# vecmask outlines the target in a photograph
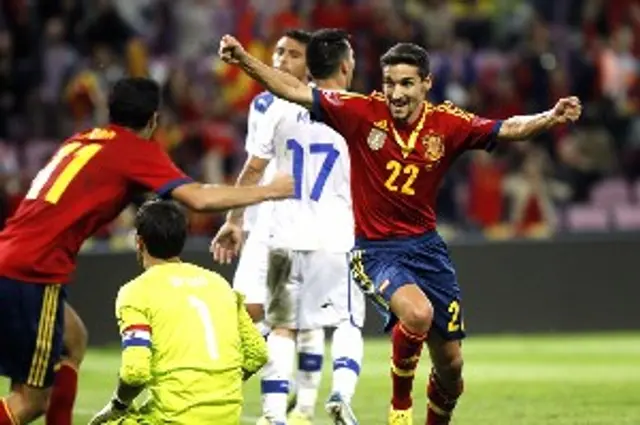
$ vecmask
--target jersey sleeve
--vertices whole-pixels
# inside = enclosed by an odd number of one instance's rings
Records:
[[[131,181],[143,187],[148,190],[153,191],[160,197],[169,197],[174,189],[184,184],[193,182],[194,181],[178,168],[159,144],[152,142],[142,144],[138,144],[133,150],[133,154],[129,155],[128,161],[123,162],[125,169],[123,170],[127,178]]]
[[[138,386],[146,384],[151,378],[151,366],[152,328],[146,304],[146,298],[135,281],[120,288],[116,301],[116,314],[122,342],[122,358],[120,372],[120,377],[126,384]]]
[[[329,91],[313,88],[313,101],[311,113],[311,117],[317,121],[323,122],[333,128],[344,137],[348,143],[357,131],[361,124],[368,121],[369,114],[371,113],[371,97],[355,93],[333,91]]]
[[[266,92],[255,97],[251,105],[248,118],[248,126],[245,144],[245,148],[248,154],[254,156],[264,159],[269,160],[273,158],[275,154],[275,149],[273,141],[277,125],[279,121],[277,113],[279,109],[277,100],[273,94]]]
[[[238,316],[238,324],[241,341],[241,349],[243,356],[243,369],[245,377],[249,377],[258,371],[268,360],[268,354],[265,340],[256,328],[244,305],[244,297],[240,294],[235,292],[237,302]]]
[[[503,120],[486,119],[461,109],[451,103],[447,102],[441,106],[447,120],[449,130],[453,135],[454,151],[478,149],[483,149],[489,151],[494,149],[497,141],[497,137]]]

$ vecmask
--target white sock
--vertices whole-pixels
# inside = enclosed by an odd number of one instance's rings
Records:
[[[272,329],[271,328],[263,319],[262,321],[256,322],[255,325],[256,329],[260,332],[263,337],[266,338],[270,333]]]
[[[263,415],[270,419],[277,421],[286,421],[286,415],[287,399],[289,388],[289,381],[293,371],[293,362],[295,354],[295,340],[272,333],[267,337],[267,344],[269,356],[269,360],[262,370],[261,388],[263,408]]]
[[[325,336],[324,329],[320,329],[299,331],[297,338],[298,364],[298,370],[296,382],[297,392],[297,403],[295,409],[309,418],[313,417],[322,375],[322,369],[324,350],[324,344]]]
[[[359,376],[363,355],[363,340],[360,328],[354,326],[349,322],[342,322],[336,329],[333,335],[331,351],[332,351],[333,367],[332,393],[336,392],[340,394],[345,402],[350,403],[355,391]]]

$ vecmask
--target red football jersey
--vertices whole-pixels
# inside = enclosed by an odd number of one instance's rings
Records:
[[[128,204],[136,193],[152,190],[162,196],[169,194],[177,186],[192,181],[176,167],[168,156],[157,143],[142,139],[129,130],[114,125],[103,129],[96,129],[76,135],[64,142],[46,166],[37,174],[25,198],[0,235],[0,276],[35,283],[67,283],[75,267],[77,254],[84,241],[100,228],[115,219]]]
[[[445,173],[456,158],[467,149],[490,149],[500,128],[501,121],[479,118],[449,103],[435,105],[424,102],[420,117],[411,125],[402,126],[394,122],[382,95],[375,93],[369,96],[341,92],[314,90],[313,117],[331,126],[345,138],[349,147],[351,162],[351,189],[354,211],[356,236],[368,239],[382,239],[423,234],[436,228],[436,217],[435,210],[437,193]]]

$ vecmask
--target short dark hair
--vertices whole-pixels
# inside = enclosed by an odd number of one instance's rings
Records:
[[[405,64],[414,66],[418,68],[418,72],[421,78],[426,78],[430,72],[430,60],[429,55],[425,49],[414,43],[398,43],[392,47],[381,57],[380,62],[382,67],[401,64]]]
[[[284,36],[292,39],[304,45],[308,45],[312,37],[311,33],[305,30],[299,29],[291,29],[284,32]]]
[[[307,66],[312,77],[316,79],[324,79],[333,75],[338,69],[342,61],[349,52],[349,36],[347,32],[339,29],[322,29],[313,33],[310,41],[307,46],[306,53]]]
[[[143,129],[159,109],[161,102],[161,93],[160,86],[153,80],[146,78],[124,78],[116,82],[109,96],[109,117],[110,123],[137,130]]]
[[[144,203],[138,211],[135,220],[135,227],[137,234],[142,240],[150,256],[160,259],[169,259],[180,255],[184,247],[187,236],[187,219],[185,214],[181,208],[175,202],[166,200],[152,200]]]

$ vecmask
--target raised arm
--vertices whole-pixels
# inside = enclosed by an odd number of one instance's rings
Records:
[[[575,121],[579,119],[582,109],[580,101],[577,97],[569,97],[567,98],[561,98],[552,109],[538,114],[519,116],[514,116],[503,121],[499,131],[497,135],[498,141],[516,141],[528,139],[549,130],[557,125]]]
[[[291,75],[273,68],[265,64],[245,51],[241,44],[233,37],[229,35],[224,35],[220,42],[219,55],[225,62],[238,65],[246,73],[254,79],[262,84],[271,92],[276,96],[300,105],[308,109],[312,108],[313,101],[312,90],[311,88]]]

